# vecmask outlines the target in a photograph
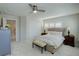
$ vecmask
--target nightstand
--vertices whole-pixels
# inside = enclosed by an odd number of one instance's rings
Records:
[[[41,35],[46,35],[48,33],[41,33]]]
[[[74,41],[75,41],[75,37],[72,35],[67,35],[63,37],[65,38],[64,43],[65,45],[69,45],[74,47],[75,46]]]

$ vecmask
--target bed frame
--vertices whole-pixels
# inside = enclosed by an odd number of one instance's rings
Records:
[[[55,47],[49,44],[47,44],[46,49],[48,51],[52,53],[53,55],[55,53],[62,44],[57,48],[53,48]],[[65,28],[49,28],[46,30],[51,31],[62,32],[64,37],[64,34]]]

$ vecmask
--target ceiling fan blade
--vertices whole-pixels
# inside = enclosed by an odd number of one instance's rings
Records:
[[[39,11],[40,12],[45,12],[45,10],[41,10],[37,8],[39,7],[37,5],[27,4],[32,8],[33,12]]]
[[[37,10],[40,12],[45,12],[45,10]]]

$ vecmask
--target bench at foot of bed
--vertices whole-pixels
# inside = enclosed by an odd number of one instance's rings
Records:
[[[41,52],[42,54],[44,49],[46,52],[46,45],[47,45],[44,41],[38,40],[33,40],[32,45],[33,49],[34,47],[34,45],[40,47],[41,48]]]

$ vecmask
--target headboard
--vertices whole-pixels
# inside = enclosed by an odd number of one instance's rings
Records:
[[[47,31],[51,31],[62,32],[64,36],[65,28],[48,28]]]
[[[60,32],[64,32],[65,28],[48,28],[48,31],[55,31]]]

